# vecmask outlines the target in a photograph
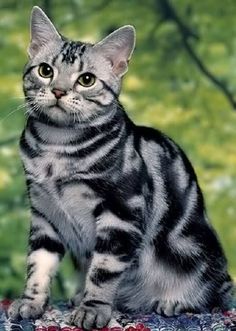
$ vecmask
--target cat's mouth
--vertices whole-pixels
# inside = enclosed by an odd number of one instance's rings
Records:
[[[57,110],[58,109],[65,113],[66,113],[66,111],[63,106],[59,103],[59,100],[58,100],[52,105],[48,107],[51,109],[55,108],[53,109]]]

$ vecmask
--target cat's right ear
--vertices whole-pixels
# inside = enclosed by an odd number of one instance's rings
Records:
[[[30,44],[28,48],[28,53],[30,57],[31,58],[35,56],[39,51],[41,47],[47,45],[49,41],[56,40],[61,40],[61,37],[54,26],[50,20],[43,11],[42,9],[37,6],[34,6],[32,10],[31,17],[31,39]]]
[[[111,62],[113,71],[116,75],[120,77],[124,75],[128,69],[128,63],[130,59],[134,49],[135,45],[135,28],[130,25],[126,25],[121,27],[110,34],[105,38],[94,46],[97,51],[101,53]]]

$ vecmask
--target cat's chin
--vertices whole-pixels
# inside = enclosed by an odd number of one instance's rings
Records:
[[[29,115],[37,119],[46,124],[53,124],[61,126],[70,126],[72,125],[72,121],[69,118],[68,113],[64,110],[57,106],[51,106],[46,109],[40,110]]]
[[[62,107],[59,105],[56,104],[51,106],[48,108],[52,111],[59,112],[64,112],[62,113],[66,114],[66,110]]]
[[[87,125],[91,122],[89,118],[85,118],[79,117],[79,114],[73,113],[65,110],[55,105],[56,106],[51,106],[46,109],[40,110],[31,114],[31,116],[37,119],[46,124],[51,125],[55,125],[61,127],[71,127],[81,125]]]

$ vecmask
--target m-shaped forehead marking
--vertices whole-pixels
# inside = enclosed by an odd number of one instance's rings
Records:
[[[62,64],[64,62],[68,64],[73,64],[78,57],[78,56],[82,56],[85,50],[86,46],[82,42],[66,41],[65,41],[62,46],[58,54],[54,57],[52,61],[52,65],[55,65],[56,61],[58,60],[59,56],[62,56],[62,61],[61,59]]]

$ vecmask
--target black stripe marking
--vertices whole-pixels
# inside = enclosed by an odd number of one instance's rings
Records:
[[[40,217],[46,220],[47,220],[47,217],[41,212],[33,206],[31,206],[31,211],[33,215]]]
[[[31,278],[32,274],[36,271],[35,270],[31,270],[31,271],[27,273],[27,277],[28,279]]]
[[[34,298],[28,295],[24,294],[22,295],[22,299],[25,299],[33,301],[34,299]],[[34,294],[34,293],[33,292],[33,294]],[[37,292],[37,294],[38,294],[38,293]]]
[[[104,88],[112,94],[115,99],[119,98],[118,97],[118,94],[108,85],[104,82],[106,81],[104,81],[100,79],[100,80],[102,83]]]
[[[132,231],[128,232],[120,229],[106,229],[106,232],[98,236],[95,248],[95,251],[99,253],[103,253],[109,254],[118,255],[120,260],[125,262],[130,260],[130,259],[135,257],[136,251],[139,246],[140,246],[142,238],[138,233]]]
[[[189,273],[198,268],[199,264],[199,259],[202,258],[191,253],[191,255],[178,252],[177,250],[172,247],[168,240],[168,236],[164,227],[163,226],[156,236],[153,241],[153,246],[155,250],[156,258],[164,263],[168,265],[181,274],[185,273]]]
[[[37,233],[40,229],[43,229],[38,225],[33,225],[32,223],[30,231],[30,238],[33,234]]]
[[[100,107],[105,107],[108,106],[103,104],[97,100],[89,98],[84,98],[88,101],[94,103]]]
[[[99,300],[87,300],[89,301],[85,301],[84,304],[85,305],[89,307],[94,307],[98,305],[109,305],[110,307],[110,303]]]
[[[36,140],[41,143],[45,143],[45,142],[40,136],[38,133],[38,132],[35,126],[34,119],[30,119],[29,118],[27,127],[30,133],[33,137]]]
[[[78,57],[78,50],[81,46],[82,44],[83,43],[79,42],[70,41],[67,45],[62,52],[62,57],[63,55],[62,62],[66,61],[64,62],[68,63],[73,64]]]
[[[23,74],[23,79],[36,67],[38,66],[36,65],[29,67]]]
[[[66,40],[65,38],[64,43],[61,48],[60,53],[64,53],[63,52],[69,43],[67,39]]]
[[[54,57],[52,61],[52,65],[54,66],[57,60],[64,50],[68,43],[66,42],[65,41],[59,53]]]
[[[52,60],[52,66],[55,66],[55,64],[57,60],[59,57],[60,53],[56,55]]]
[[[46,177],[52,177],[53,173],[53,167],[51,163],[49,164],[48,164],[45,170],[46,174]]]
[[[56,234],[57,234],[61,241],[63,241],[63,237],[56,227],[55,226],[53,222],[51,222],[51,220],[46,217],[46,215],[41,212],[33,206],[31,204],[31,211],[32,215],[35,215],[36,217],[40,217],[44,219],[46,221],[47,221],[52,228],[55,233]],[[74,231],[75,233],[76,231],[74,230],[76,230],[72,224]]]
[[[229,281],[229,283],[225,285],[225,283],[221,286],[225,288],[221,288],[220,290],[220,294],[222,295],[225,294],[233,289],[233,283],[232,282],[230,283]]]
[[[29,279],[35,271],[35,263],[29,263],[27,266],[27,278]]]
[[[79,146],[77,151],[70,153],[60,153],[62,152],[57,153],[57,155],[62,156],[74,158],[80,157],[78,158],[83,158],[95,152],[101,148],[107,143],[112,141],[110,136],[115,136],[119,130],[119,128],[115,128],[114,131],[101,137],[93,143],[90,145],[84,148],[79,149]],[[112,147],[112,150],[117,147],[115,143],[115,146]],[[108,156],[106,155],[108,154],[104,154],[101,158]]]
[[[103,168],[107,170],[111,169],[110,173],[109,173],[103,178],[83,179],[84,184],[85,183],[103,199],[102,205],[97,207],[94,212],[96,218],[101,214],[103,210],[108,210],[118,217],[123,221],[129,223],[133,225],[142,232],[146,232],[145,231],[147,224],[142,220],[145,216],[145,211],[139,206],[131,208],[128,203],[128,199],[132,198],[133,194],[138,194],[143,195],[142,188],[143,173],[135,171],[123,176],[115,183],[111,182],[107,176],[112,176],[112,171],[119,171],[119,165],[118,160],[122,160],[117,153],[113,152],[114,155],[106,155],[106,157],[100,159],[93,167],[94,172],[96,175],[95,171],[99,171],[99,167]],[[111,165],[115,165],[114,169]],[[148,194],[145,195],[148,197]]]
[[[83,134],[80,133],[80,129],[78,126],[78,137],[71,141],[67,143],[67,144],[72,146],[87,142],[91,139],[95,138],[98,134],[102,132],[106,132],[106,134],[108,134],[113,130],[115,126],[120,125],[120,116],[119,114],[115,114],[108,122],[106,118],[104,119],[104,123],[99,124],[101,125],[92,126],[88,126]],[[68,127],[70,127],[75,128],[74,123],[72,126],[68,125]]]
[[[99,203],[95,208],[93,212],[93,214],[96,220],[104,211],[104,208],[103,203]]]
[[[107,153],[100,157],[100,159],[92,164],[87,170],[87,173],[93,173],[95,174],[107,171],[112,167],[112,169],[117,161],[118,156],[119,158],[119,149],[118,144],[119,142],[116,143]]]
[[[24,131],[20,139],[20,147],[24,154],[26,154],[29,158],[33,158],[38,156],[39,154],[39,152],[35,150],[30,146],[25,137],[25,133]]]
[[[57,60],[62,53],[66,47],[68,43],[67,40],[65,40],[61,48],[60,52],[56,55],[55,56],[52,61],[52,65],[54,66]]]
[[[54,144],[43,139],[43,137],[41,137],[38,131],[36,126],[35,125],[35,120],[33,119],[29,119],[28,122],[27,128],[32,136],[36,140],[40,143],[45,144],[43,145],[47,145]],[[69,145],[73,146],[79,144],[78,136],[79,138],[80,136],[80,134],[77,134],[79,135],[72,140],[65,140],[67,141],[60,143],[63,145]],[[60,126],[54,125],[52,126],[57,127],[59,127]],[[42,122],[41,120],[40,122]],[[84,140],[84,137],[83,138]]]
[[[32,251],[34,251],[43,248],[50,252],[55,253],[59,253],[60,255],[64,255],[65,251],[64,247],[61,243],[56,240],[49,237],[45,235],[45,236],[35,239],[32,241],[31,239],[29,243]]]
[[[54,231],[58,236],[61,241],[63,241],[63,236],[58,230],[55,226],[53,222],[50,221],[42,212],[38,211],[35,207],[31,206],[31,212],[37,216],[44,218],[50,224]],[[81,241],[81,236],[79,231],[81,230],[80,226],[77,222],[76,227],[75,227],[73,223],[70,224],[73,230],[73,231],[76,235],[79,241],[80,239]],[[57,186],[58,194],[60,192]]]
[[[32,288],[31,293],[34,295],[38,295],[40,293],[34,288]]]
[[[90,279],[93,283],[99,287],[100,287],[102,283],[107,282],[109,282],[119,277],[122,273],[122,271],[116,272],[112,272],[108,270],[100,268],[99,268],[94,271],[94,272],[90,277]]]
[[[80,58],[79,71],[80,72],[82,72],[84,67],[84,61],[83,63],[81,56]]]
[[[57,193],[60,197],[62,195],[63,191],[64,188],[68,185],[77,185],[81,183],[82,182],[78,179],[60,178],[55,181],[55,187],[57,191]]]
[[[80,56],[79,72],[82,72],[84,67],[84,63],[82,59],[82,57],[86,49],[86,45],[85,44],[81,45],[78,55]]]
[[[86,49],[86,45],[84,44],[82,44],[79,50],[79,54],[80,56],[83,55]]]

